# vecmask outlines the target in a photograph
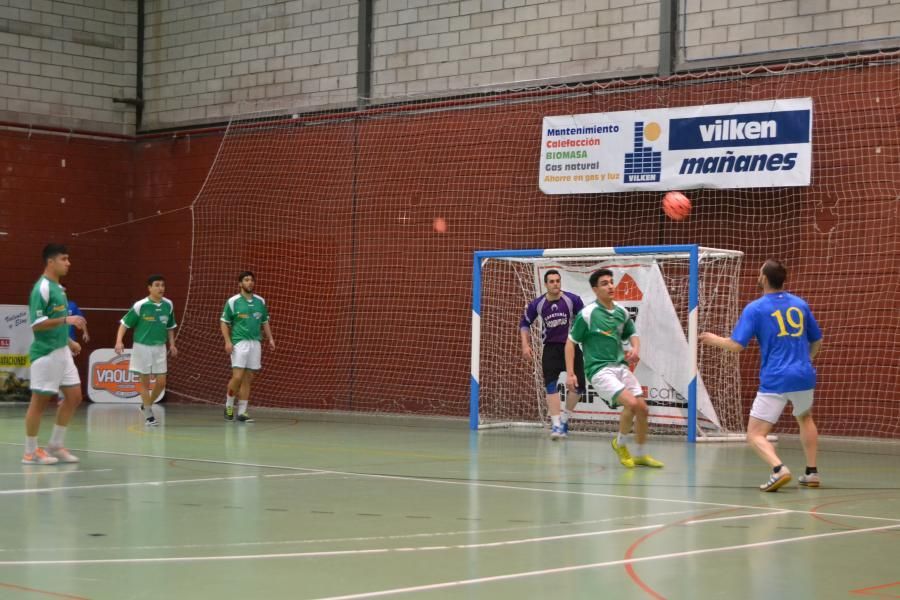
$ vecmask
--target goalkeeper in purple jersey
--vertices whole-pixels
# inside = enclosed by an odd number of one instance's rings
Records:
[[[776,260],[769,259],[761,267],[757,282],[764,295],[745,307],[730,337],[726,338],[707,332],[700,334],[699,342],[734,352],[742,351],[754,336],[760,345],[761,364],[759,389],[751,408],[747,431],[747,441],[760,457],[773,468],[767,483],[760,485],[761,491],[774,492],[791,480],[791,473],[784,465],[767,437],[789,401],[799,426],[801,443],[806,457],[806,473],[799,478],[799,484],[808,487],[819,487],[820,481],[816,462],[818,433],[812,417],[813,393],[816,381],[816,372],[812,360],[820,349],[823,335],[807,303],[801,298],[782,290],[788,273],[783,264]]]
[[[560,374],[566,371],[564,352],[570,326],[574,318],[584,307],[582,299],[574,293],[561,291],[561,276],[557,270],[548,270],[544,275],[544,281],[547,292],[528,303],[520,322],[520,331],[523,357],[529,361],[533,360],[530,330],[532,324],[540,318],[543,327],[542,332],[543,347],[542,358],[543,379],[545,384],[548,409],[551,417],[551,439],[567,438],[569,413],[573,410],[585,391],[585,383],[582,357],[580,347],[576,352],[576,373],[578,380],[577,392],[567,394],[565,407],[561,407],[561,403],[558,382]]]

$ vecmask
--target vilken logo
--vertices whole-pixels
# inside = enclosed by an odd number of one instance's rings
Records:
[[[699,126],[703,142],[742,140],[768,139],[777,137],[777,124],[775,120],[761,121],[748,121],[744,122],[737,119],[730,119],[726,120],[718,119],[712,124]]]

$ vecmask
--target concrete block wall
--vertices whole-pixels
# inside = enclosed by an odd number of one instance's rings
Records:
[[[358,0],[148,0],[146,13],[144,129],[172,127],[187,123],[221,120],[231,115],[234,106],[249,101],[272,100],[272,107],[287,106],[301,108],[332,107],[356,102]]]
[[[615,74],[655,73],[658,62],[659,0],[375,0],[373,7],[373,98],[384,99],[405,95],[467,91],[484,86],[514,86],[546,79],[600,78]]]
[[[659,65],[659,0],[373,0],[372,97],[377,101],[416,95],[463,93],[489,88],[513,88],[531,84],[655,73]],[[143,130],[184,126],[226,119],[233,111],[267,100],[263,107],[307,110],[355,105],[357,97],[358,0],[146,0]],[[0,0],[0,120],[120,133],[134,132],[134,109],[111,99],[135,96],[137,0]],[[900,46],[900,0],[682,0],[678,35],[679,65],[746,63],[780,56],[821,55],[847,48]]]
[[[794,51],[798,54],[819,55],[828,47],[832,53],[845,46],[849,49],[881,45],[896,47],[900,41],[900,0],[684,0],[681,60],[692,61],[738,57],[752,60],[754,54]]]
[[[112,97],[134,96],[136,32],[136,1],[130,0],[0,0],[0,119],[25,124],[38,124],[115,133],[132,133],[134,123],[134,110],[122,104],[113,104]]]

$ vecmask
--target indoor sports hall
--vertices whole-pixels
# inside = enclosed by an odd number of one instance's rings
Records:
[[[0,244],[7,277],[0,305],[0,599],[264,598],[900,598],[900,214],[898,177],[900,86],[900,4],[895,0],[441,0],[0,0]],[[627,468],[613,450],[621,409],[592,388],[568,414],[567,436],[555,434],[542,368],[544,321],[520,329],[523,307],[546,292],[546,273],[560,270],[563,287],[592,302],[587,276],[600,267],[614,270],[616,302],[626,308],[641,337],[640,361],[632,365],[650,409],[649,451],[666,466]],[[747,305],[759,297],[760,265],[774,257],[788,267],[785,289],[807,301],[823,336],[817,356],[814,407],[821,486],[799,484],[809,459],[790,407],[775,422],[770,439],[795,478],[772,494],[759,490],[772,472],[746,442],[749,413],[767,360],[756,341],[737,354],[700,343],[704,331],[728,338]],[[22,464],[35,317],[30,292],[41,274],[42,247],[65,243],[72,266],[60,283],[86,319],[91,333],[72,331],[84,400],[65,429],[65,447],[81,460],[66,464]],[[177,322],[164,399],[152,408],[159,426],[146,426],[134,377],[114,348],[120,319],[143,296],[150,274],[162,274]],[[221,327],[223,307],[251,270],[273,334],[249,394],[248,423],[222,418],[232,367]],[[807,336],[809,319],[791,311],[772,314],[784,339]],[[54,430],[55,398],[44,411],[38,441],[43,447]]]

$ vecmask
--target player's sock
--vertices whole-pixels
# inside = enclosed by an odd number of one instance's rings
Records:
[[[637,456],[641,457],[647,455],[646,451],[645,446],[644,444],[635,444],[634,447],[634,456]]]
[[[141,409],[144,417],[147,418],[153,416],[152,409],[152,405],[142,405]]]
[[[627,445],[627,442],[628,434],[617,433],[616,440],[617,445],[621,447]]]
[[[561,423],[561,420],[559,415],[551,415],[551,420],[553,428],[554,427],[560,427]]]
[[[568,419],[568,411],[564,408],[562,408],[560,412],[560,419],[561,423],[567,423]]]
[[[38,440],[37,436],[31,437],[26,435],[25,450],[25,454],[30,455],[34,454],[38,447]]]
[[[779,473],[784,466],[783,464],[776,465],[778,466],[773,467],[773,473]]]
[[[811,467],[807,466],[805,472],[806,475],[815,474],[819,473],[818,472],[817,467]]]
[[[56,425],[55,424],[49,441],[47,446],[54,448],[60,448],[64,446],[64,440],[67,427]]]
[[[238,403],[238,414],[241,415],[246,414],[248,405],[248,401],[246,400],[240,400]]]
[[[231,408],[233,408],[235,403],[235,397],[236,396],[228,394],[230,395],[226,395],[226,407]]]

